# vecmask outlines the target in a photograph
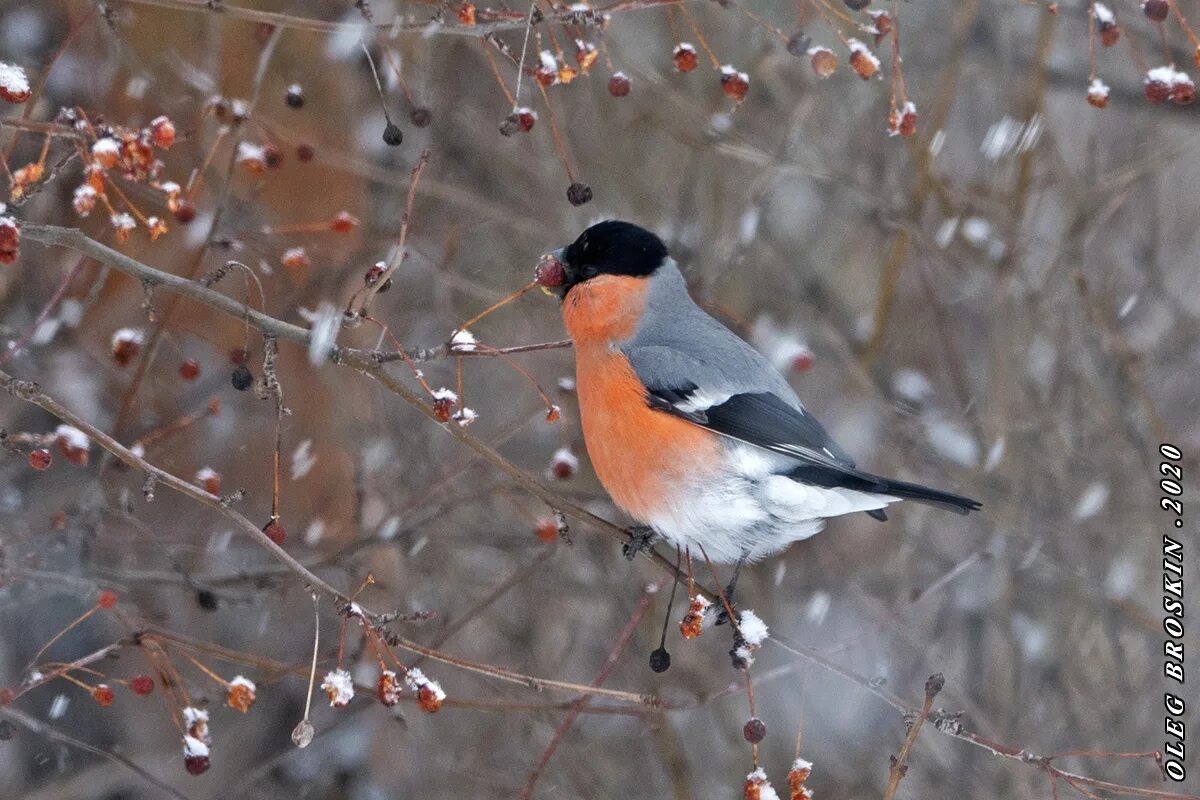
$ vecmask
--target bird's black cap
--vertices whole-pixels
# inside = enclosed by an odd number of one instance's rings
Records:
[[[654,273],[668,255],[667,247],[658,236],[634,224],[618,220],[608,220],[589,227],[570,245],[562,250],[562,259],[568,276],[568,287],[603,274],[645,277]]]

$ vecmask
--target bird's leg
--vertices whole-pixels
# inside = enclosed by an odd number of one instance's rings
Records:
[[[650,549],[656,535],[651,527],[643,525],[635,525],[628,529],[630,541],[623,545],[622,552],[627,560],[633,561],[639,552]]]
[[[725,605],[730,609],[735,609],[735,604],[734,597],[737,583],[741,570],[748,557],[748,553],[743,553],[736,563],[732,578],[724,589],[724,597]],[[729,613],[725,607],[722,607],[717,616],[715,623],[717,625],[726,624],[729,620]]]

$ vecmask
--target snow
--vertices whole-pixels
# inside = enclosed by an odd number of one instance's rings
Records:
[[[552,463],[563,463],[567,465],[572,469],[577,469],[579,462],[578,457],[568,448],[564,447],[559,449],[552,455]]]
[[[805,617],[807,621],[816,625],[822,624],[830,611],[832,603],[832,597],[828,592],[822,591],[817,591],[811,597],[805,609]]]
[[[1105,98],[1109,97],[1110,91],[1110,87],[1097,77],[1092,79],[1089,85],[1087,94],[1094,97]]]
[[[832,53],[831,49],[827,47],[817,45],[809,48],[805,53],[810,56],[814,56],[819,53]]]
[[[57,694],[54,698],[47,713],[47,717],[52,720],[59,719],[65,714],[71,700],[64,694]]]
[[[329,353],[335,346],[342,318],[342,313],[339,308],[328,301],[322,301],[310,322],[311,325],[308,350],[309,360],[312,365],[316,366],[325,361]]]
[[[929,400],[934,394],[934,390],[929,380],[920,371],[905,368],[897,371],[892,377],[892,388],[898,396],[912,403],[923,403]]]
[[[1170,87],[1179,86],[1193,86],[1193,80],[1185,73],[1180,71],[1173,66],[1168,65],[1150,69],[1146,74],[1145,83],[1160,82]]]
[[[1116,24],[1115,16],[1111,10],[1104,3],[1096,2],[1093,7],[1093,14],[1096,20],[1101,24]]]
[[[813,763],[797,756],[789,771],[799,772],[806,771],[811,774],[813,767]]]
[[[756,786],[758,790],[758,800],[780,800],[778,795],[769,782],[766,774],[763,769],[759,768],[748,774],[746,779],[747,783]]]
[[[944,418],[934,418],[926,422],[926,433],[931,447],[944,458],[964,467],[975,467],[979,461],[978,447],[972,435],[957,422]]]
[[[252,693],[256,693],[256,685],[254,682],[242,675],[237,675],[230,683],[230,687],[244,687]]]
[[[326,674],[321,684],[321,688],[326,691],[330,698],[330,707],[342,707],[346,705],[353,699],[355,692],[351,675],[348,671],[338,668]]]
[[[72,426],[64,424],[60,424],[55,431],[55,438],[64,440],[69,448],[74,449],[88,449],[90,446],[90,440],[84,432]]]
[[[98,156],[103,154],[110,155],[115,157],[119,155],[119,144],[113,137],[102,137],[95,142],[92,147],[92,154]]]
[[[742,637],[748,646],[759,647],[768,638],[769,632],[768,626],[762,620],[753,610],[747,609],[740,612],[739,619],[739,629]]]
[[[472,352],[476,350],[476,345],[477,341],[473,334],[467,330],[455,330],[451,336],[450,342],[452,351],[461,352]]]
[[[870,50],[868,46],[861,41],[855,38],[850,38],[847,42],[847,46],[851,53],[860,53],[872,63],[877,70],[880,66],[880,62],[877,56]]]
[[[747,208],[739,220],[739,243],[743,245],[750,243],[754,238],[758,230],[761,214],[760,209],[757,205]]]
[[[17,65],[0,62],[0,88],[13,95],[19,96],[30,92],[30,86],[26,75],[23,69]]]
[[[173,181],[165,181],[158,186],[160,190],[169,195],[178,195],[182,190],[180,185]]]
[[[418,691],[423,687],[430,691],[439,702],[447,697],[445,693],[437,682],[430,679],[418,668],[413,667],[407,670],[405,677],[405,681],[414,691]]]
[[[934,240],[939,249],[944,249],[948,247],[957,232],[960,221],[958,217],[952,217],[943,221],[935,234]]]
[[[294,449],[291,459],[291,480],[298,480],[306,476],[314,466],[318,458],[312,452],[312,439],[305,439]]]
[[[266,154],[264,146],[257,144],[243,141],[238,144],[236,159],[239,163],[254,162],[256,161],[265,164],[266,160]]]
[[[1090,519],[1097,516],[1103,509],[1107,503],[1110,492],[1109,487],[1101,482],[1093,482],[1087,487],[1079,498],[1072,513],[1073,520],[1080,521]]]
[[[183,708],[183,717],[186,726],[190,729],[198,723],[207,723],[209,719],[209,714],[206,710],[191,706]]]
[[[433,392],[433,396],[434,400],[446,400],[453,403],[458,401],[458,397],[457,393],[450,389],[442,387]]]
[[[312,547],[316,547],[325,534],[326,525],[323,519],[317,518],[312,520],[306,528],[303,536],[303,540],[306,546]]]
[[[97,197],[97,192],[90,184],[84,183],[79,186],[74,190],[73,197],[73,204],[79,216],[86,217],[89,213],[94,204]]]
[[[980,151],[988,160],[996,161],[1010,154],[1020,154],[1032,149],[1039,142],[1043,127],[1041,114],[1034,114],[1028,121],[1023,123],[1006,116],[990,127],[980,147]]]
[[[136,228],[136,220],[128,213],[124,212],[120,212],[112,215],[110,220],[113,227],[120,231],[127,231]]]
[[[296,247],[288,248],[281,256],[281,262],[285,264],[294,261],[302,261],[307,258],[306,249],[300,245]]]
[[[204,483],[212,479],[221,477],[212,467],[204,467],[197,472],[195,476],[195,481],[198,483]]]
[[[144,333],[138,329],[128,328],[122,328],[113,333],[111,342],[114,347],[121,344],[130,343],[139,345],[143,343],[145,338]]]
[[[465,427],[469,425],[477,419],[478,415],[476,411],[468,407],[464,407],[454,413],[452,417],[460,426]]]
[[[185,757],[194,758],[208,757],[210,753],[209,746],[202,741],[190,735],[185,735],[183,739]]]
[[[540,63],[543,68],[557,72],[557,61],[552,51],[548,50],[542,50],[539,54]]]

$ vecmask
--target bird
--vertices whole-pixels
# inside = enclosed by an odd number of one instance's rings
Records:
[[[885,522],[887,505],[907,499],[964,514],[981,508],[980,502],[954,493],[881,476],[860,469],[801,402],[785,378],[763,355],[700,307],[690,295],[682,272],[659,236],[629,221],[605,220],[590,226],[571,243],[543,257],[562,266],[555,292],[561,300],[562,320],[573,342],[578,406],[585,447],[596,475],[616,506],[637,522],[625,551],[629,558],[658,539],[719,564],[741,565],[775,555],[792,543],[818,534],[829,518],[862,511]]]

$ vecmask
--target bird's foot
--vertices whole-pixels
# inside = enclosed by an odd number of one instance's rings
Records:
[[[633,561],[639,552],[651,549],[653,543],[657,536],[653,529],[648,526],[631,526],[628,530],[630,541],[624,544],[622,548],[623,554],[627,560]]]

